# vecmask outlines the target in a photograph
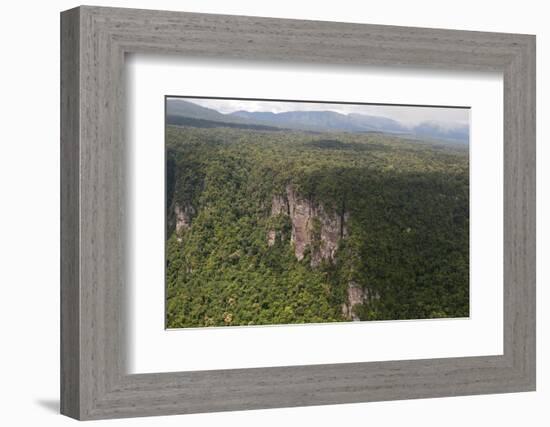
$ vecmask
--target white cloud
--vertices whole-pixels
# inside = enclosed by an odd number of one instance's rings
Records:
[[[463,125],[469,125],[470,108],[428,107],[416,106],[382,105],[346,104],[311,102],[262,101],[255,100],[215,99],[184,98],[189,101],[204,107],[211,108],[225,114],[240,110],[244,110],[254,112],[263,111],[277,113],[289,111],[332,111],[344,114],[356,113],[390,118],[411,127],[423,122],[438,122],[441,126],[450,129]]]

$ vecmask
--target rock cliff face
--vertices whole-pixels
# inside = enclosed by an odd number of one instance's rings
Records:
[[[342,313],[345,318],[355,321],[359,321],[360,320],[353,310],[354,306],[364,303],[365,298],[365,294],[362,287],[358,286],[355,282],[351,282],[348,284],[347,295],[347,303],[342,304]]]
[[[356,313],[354,311],[354,307],[358,305],[368,304],[371,301],[380,298],[379,294],[372,292],[367,289],[362,287],[355,282],[351,281],[348,283],[347,294],[347,302],[342,305],[342,315],[349,320],[358,321],[360,320]]]
[[[347,236],[347,230],[346,223],[348,219],[348,213],[340,215],[327,213],[323,205],[301,196],[288,184],[283,195],[277,195],[272,198],[271,216],[288,215],[292,224],[290,241],[294,248],[295,255],[298,260],[302,260],[308,246],[311,251],[311,266],[318,266],[322,260],[333,260],[338,247],[339,241]],[[268,234],[268,242],[270,246],[274,244],[276,234],[274,230],[270,230]]]
[[[272,200],[271,213],[272,216],[276,216],[280,214],[290,215],[288,198],[287,200],[286,195],[277,195],[273,196]]]
[[[276,240],[276,231],[274,230],[270,230],[268,233],[268,246],[270,246],[270,247],[274,245]]]
[[[181,234],[184,231],[190,228],[192,218],[196,213],[194,208],[190,205],[184,205],[183,207],[175,203],[174,210],[176,223],[175,225],[177,234]]]
[[[347,223],[350,215],[346,212],[342,214],[328,213],[322,204],[317,203],[298,194],[292,186],[287,186],[283,195],[273,195],[271,203],[271,217],[282,215],[289,217],[291,226],[290,243],[293,247],[296,258],[301,261],[309,248],[311,256],[309,261],[312,267],[319,266],[323,260],[333,262],[340,243],[348,234]],[[368,304],[374,299],[381,297],[351,279],[347,285],[346,302],[342,304],[342,315],[345,319],[355,321],[361,320],[354,310],[358,306]],[[289,238],[281,234],[279,230],[272,229],[267,232],[267,242],[269,246],[273,246],[278,238],[285,242]]]

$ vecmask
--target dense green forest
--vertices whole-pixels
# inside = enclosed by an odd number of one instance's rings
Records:
[[[166,131],[166,317],[167,328],[372,320],[463,317],[469,314],[469,171],[468,146],[410,140],[376,133],[322,133],[213,126],[209,123],[203,126],[167,126]]]

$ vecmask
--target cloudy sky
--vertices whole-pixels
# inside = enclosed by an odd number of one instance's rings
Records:
[[[186,100],[205,107],[214,109],[225,114],[240,110],[244,110],[253,112],[264,111],[278,113],[288,111],[332,111],[344,114],[355,113],[386,117],[398,121],[407,126],[414,126],[425,121],[436,121],[451,127],[469,124],[469,118],[470,108],[421,107],[347,104],[315,103],[269,101],[239,100],[185,98]]]

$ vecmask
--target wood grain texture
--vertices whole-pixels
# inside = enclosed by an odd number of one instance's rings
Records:
[[[60,179],[61,193],[60,219],[61,237],[60,247],[61,251],[61,293],[60,297],[61,321],[60,353],[61,357],[60,383],[61,389],[61,412],[73,417],[78,417],[80,413],[80,383],[79,379],[80,363],[79,327],[80,323],[79,254],[79,137],[79,108],[80,82],[78,77],[80,68],[79,59],[79,10],[72,10],[65,13],[61,22],[61,130],[60,162],[62,166]]]
[[[78,419],[93,419],[296,406],[535,390],[535,36],[248,17],[90,7],[82,7],[62,13],[62,268],[62,413]],[[174,54],[192,57],[291,62],[296,67],[312,63],[351,67],[367,65],[498,71],[504,74],[504,260],[504,355],[496,356],[187,372],[129,375],[125,367],[126,349],[125,300],[127,281],[126,169],[124,56],[128,53]]]

